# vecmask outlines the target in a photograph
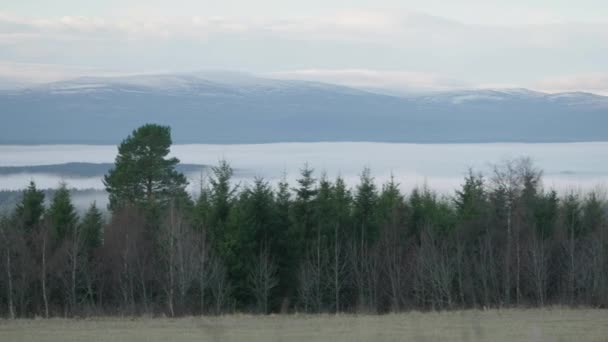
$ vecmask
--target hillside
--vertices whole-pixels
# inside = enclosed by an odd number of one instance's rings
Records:
[[[242,74],[195,74],[149,75],[107,78],[84,78],[41,85],[19,90],[0,91],[0,144],[80,143],[113,144],[118,142],[135,127],[147,122],[153,122],[171,125],[175,143],[257,143],[306,141],[372,141],[425,143],[448,142],[555,142],[608,140],[608,97],[584,93],[547,94],[521,89],[473,90],[405,96],[391,96],[335,85],[302,81],[264,79]]]

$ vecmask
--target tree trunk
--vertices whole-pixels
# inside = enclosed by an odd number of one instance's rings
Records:
[[[339,278],[339,243],[338,239],[339,231],[339,224],[336,224],[334,230],[334,281],[335,303],[335,313],[338,314],[340,307],[339,299],[340,295]]]
[[[46,242],[47,244],[46,232],[43,233],[42,252],[42,263],[41,278],[42,292],[43,300],[45,311],[45,318],[49,318],[49,311],[47,294],[46,287],[46,279],[47,275],[46,266]]]
[[[167,294],[168,306],[171,317],[174,317],[174,302],[173,304],[174,296],[174,257],[175,227],[176,223],[175,214],[174,204],[172,201],[170,209],[170,219],[168,239],[169,244],[168,249],[169,256],[168,265],[169,281]]]
[[[570,229],[570,259],[569,290],[570,304],[572,305],[574,304],[575,288],[575,262],[574,258],[575,252],[574,229],[573,221],[571,222]]]
[[[206,275],[207,271],[206,266],[207,261],[206,258],[207,254],[206,245],[206,229],[203,227],[201,234],[200,249],[200,257],[199,255],[200,261],[199,279],[200,293],[200,311],[202,316],[205,312],[205,293],[207,285],[207,279]]]
[[[361,223],[361,234],[359,258],[358,262],[359,274],[360,279],[359,282],[359,290],[358,288],[359,296],[359,304],[360,308],[368,309],[367,298],[365,291],[366,284],[367,278],[366,280],[365,267],[366,258],[365,251],[365,232],[364,225],[365,224]]]
[[[515,237],[516,251],[516,303],[519,307],[520,303],[521,295],[520,284],[520,280],[521,276],[520,275],[521,263],[519,233],[519,228]]]
[[[147,313],[150,311],[149,308],[148,294],[147,290],[145,272],[145,266],[140,262],[139,261],[139,265],[140,273],[139,280],[142,292],[142,299],[144,307],[145,312]]]
[[[7,245],[6,254],[6,260],[7,278],[8,284],[7,291],[7,295],[9,314],[10,319],[15,319],[15,313],[13,301],[13,284],[11,268],[12,267],[10,250]]]
[[[511,283],[510,275],[511,271],[511,260],[512,238],[511,209],[511,205],[509,202],[508,206],[507,221],[507,245],[505,253],[505,272],[504,270],[505,280],[504,289],[505,303],[507,306],[510,305]]]
[[[322,298],[321,289],[322,276],[321,261],[321,238],[320,225],[317,225],[317,235],[316,258],[316,269],[318,278],[316,283],[315,296],[315,300],[316,310],[318,314],[321,310],[322,302],[321,296]]]
[[[72,253],[71,283],[71,309],[73,315],[76,305],[76,276],[78,257],[78,238],[75,233],[73,238]]]

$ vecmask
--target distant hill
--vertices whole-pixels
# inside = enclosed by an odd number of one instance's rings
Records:
[[[108,163],[66,163],[62,164],[43,165],[21,166],[0,166],[0,176],[23,173],[34,174],[50,174],[63,176],[82,177],[101,177],[114,167],[114,164]],[[194,164],[181,164],[181,163],[176,166],[176,170],[183,173],[189,173],[198,172],[209,166]]]
[[[366,141],[428,143],[445,142],[543,142],[608,141],[608,97],[585,93],[548,94],[519,89],[474,90],[406,96],[394,96],[328,84],[300,81],[266,79],[235,73],[231,74],[183,74],[151,75],[105,78],[84,78],[41,85],[25,89],[0,91],[0,144],[84,143],[95,144],[117,144],[136,127],[147,122],[172,125],[174,143],[257,143],[307,141]]]

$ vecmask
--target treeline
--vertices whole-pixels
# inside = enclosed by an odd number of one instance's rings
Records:
[[[261,178],[248,185],[234,184],[230,164],[223,162],[213,169],[194,199],[185,192],[186,179],[174,169],[177,159],[166,159],[171,142],[168,127],[147,125],[135,131],[120,145],[115,167],[104,179],[111,200],[107,220],[94,205],[79,219],[64,185],[55,193],[48,208],[44,207],[44,194],[31,183],[14,212],[1,220],[1,251],[0,302],[8,317],[53,316],[78,316],[102,314],[155,314],[176,315],[238,312],[365,312],[378,313],[415,309],[444,309],[516,306],[577,305],[600,307],[608,306],[608,232],[605,199],[596,192],[581,194],[574,192],[560,196],[542,188],[542,174],[526,158],[495,165],[493,172],[485,177],[471,171],[453,196],[441,196],[424,186],[404,195],[393,179],[378,187],[368,168],[362,171],[359,183],[350,189],[341,178],[330,179],[305,165],[296,183],[280,182],[275,188]]]

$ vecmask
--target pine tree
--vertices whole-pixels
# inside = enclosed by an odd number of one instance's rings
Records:
[[[105,175],[104,183],[109,194],[109,206],[110,210],[116,210],[126,205],[138,205],[151,208],[168,204],[170,197],[178,191],[185,188],[187,181],[184,175],[176,171],[175,167],[180,161],[176,158],[166,158],[170,151],[170,147],[172,143],[170,131],[170,127],[151,124],[147,124],[133,131],[119,146],[114,168]]]

